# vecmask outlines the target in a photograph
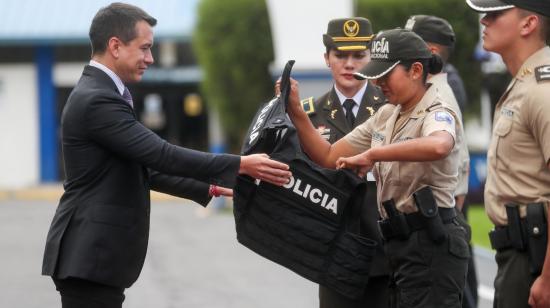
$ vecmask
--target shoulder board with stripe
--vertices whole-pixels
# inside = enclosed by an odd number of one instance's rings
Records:
[[[536,68],[535,69],[535,75],[537,82],[545,81],[550,80],[550,65],[543,65],[545,66],[540,66]]]
[[[424,110],[427,112],[431,112],[433,108],[443,105],[439,102],[437,102],[433,104]]]
[[[304,110],[306,114],[311,115],[315,113],[315,109],[313,97],[309,97],[309,98],[304,99],[301,101],[302,107]]]

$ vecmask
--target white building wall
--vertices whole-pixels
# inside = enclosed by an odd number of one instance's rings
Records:
[[[271,27],[275,58],[273,65],[274,70],[282,70],[288,59],[293,59],[297,61],[293,69],[300,70],[314,70],[326,67],[323,57],[325,49],[322,39],[323,34],[326,33],[328,23],[331,19],[340,18],[353,17],[353,0],[348,0],[268,0],[267,3]]]
[[[18,65],[0,65],[0,188],[15,188],[37,184],[39,180],[39,118],[36,75],[36,70],[33,64],[22,64]]]
[[[287,61],[292,59],[297,61],[293,68],[292,77],[300,81],[300,94],[302,98],[312,96],[317,97],[328,91],[333,83],[330,71],[326,66],[323,55],[326,51],[323,42],[323,34],[326,33],[328,23],[331,19],[338,18],[354,17],[354,0],[267,0],[275,58],[271,66],[271,71],[275,79],[280,75]]]

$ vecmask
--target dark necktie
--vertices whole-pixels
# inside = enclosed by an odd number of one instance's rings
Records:
[[[125,87],[122,96],[125,101],[132,107],[133,107],[133,102],[131,94],[128,89],[129,88]]]
[[[354,127],[355,116],[354,115],[352,110],[355,105],[355,103],[353,99],[346,99],[343,104],[344,108],[346,111],[346,119],[350,127]]]

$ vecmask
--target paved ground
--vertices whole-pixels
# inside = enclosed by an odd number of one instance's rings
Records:
[[[317,287],[312,283],[281,267],[254,254],[235,240],[234,222],[232,216],[227,214],[216,214],[205,217],[199,207],[188,202],[171,200],[155,201],[152,210],[152,224],[149,250],[144,269],[138,282],[127,291],[126,308],[174,308],[178,307],[193,308],[273,308],[277,307],[310,308],[318,306]],[[6,194],[0,202],[0,307],[20,308],[59,307],[59,298],[50,279],[39,275],[45,236],[55,209],[56,200],[42,201],[30,199],[14,198],[12,194]],[[490,254],[478,258],[478,271],[483,285],[480,289],[485,297],[490,298],[495,266]],[[484,300],[479,307],[491,307],[490,301]]]

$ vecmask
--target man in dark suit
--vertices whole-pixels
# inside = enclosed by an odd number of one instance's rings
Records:
[[[151,189],[191,199],[203,205],[207,204],[212,194],[231,194],[231,190],[219,189],[209,184],[232,187],[237,174],[247,174],[255,178],[278,185],[286,184],[290,175],[287,165],[271,160],[264,154],[239,157],[234,155],[215,155],[187,149],[167,143],[137,121],[132,105],[131,96],[125,84],[139,81],[147,67],[153,63],[151,48],[153,41],[152,27],[156,24],[156,20],[138,7],[120,3],[114,3],[99,10],[92,22],[90,32],[92,59],[69,97],[62,115],[62,142],[66,175],[65,189],[47,236],[42,273],[51,276],[60,294],[63,307],[121,307],[124,299],[124,289],[130,287],[138,277],[144,262],[148,242],[150,203],[149,193]]]
[[[308,114],[310,119],[321,135],[331,143],[335,142],[372,116],[385,101],[383,94],[380,89],[370,82],[356,80],[352,75],[369,62],[368,45],[373,36],[371,24],[367,18],[357,17],[331,20],[328,25],[327,33],[323,37],[323,41],[326,48],[325,61],[331,71],[334,82],[332,89],[317,99],[309,98],[302,101],[302,105]],[[361,234],[377,241],[379,245],[373,261],[369,281],[364,296],[358,300],[349,299],[323,286],[319,288],[320,308],[327,308],[388,307],[388,295],[389,269],[386,258],[382,249],[382,241],[377,226],[378,213],[374,178],[370,175],[367,179],[368,183],[366,200],[361,213],[361,219],[357,221]]]

